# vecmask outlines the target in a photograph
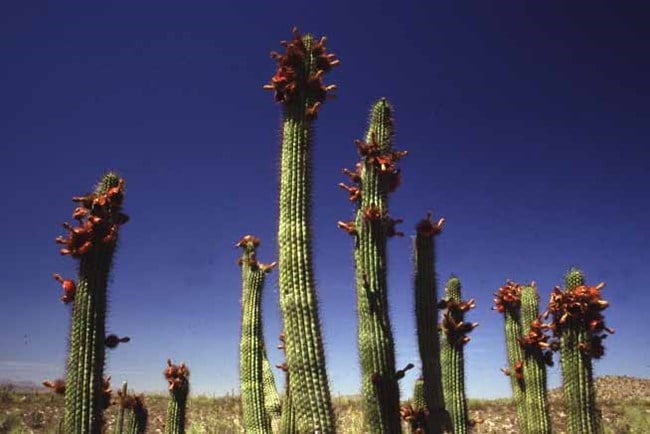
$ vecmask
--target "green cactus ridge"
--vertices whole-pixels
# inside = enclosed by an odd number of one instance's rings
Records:
[[[374,433],[400,432],[399,393],[395,365],[394,343],[389,319],[386,274],[386,246],[388,237],[396,234],[394,226],[398,221],[388,217],[388,195],[399,174],[394,165],[400,155],[392,150],[393,124],[391,107],[384,97],[372,107],[366,143],[356,142],[363,160],[357,167],[357,173],[350,176],[359,186],[349,188],[352,198],[355,190],[361,194],[356,197],[359,203],[355,221],[349,224],[338,223],[356,236],[354,255],[355,264],[358,322],[358,341],[361,367],[364,422],[367,430]]]
[[[67,303],[73,301],[71,332],[66,381],[65,408],[65,432],[70,433],[101,433],[103,424],[102,415],[110,400],[110,392],[103,377],[105,348],[105,326],[108,280],[117,241],[118,226],[126,222],[127,217],[119,212],[123,194],[122,188],[124,181],[116,174],[111,172],[106,174],[99,183],[94,193],[83,197],[72,199],[81,204],[74,213],[78,214],[79,226],[65,225],[69,232],[68,237],[58,237],[57,242],[64,245],[60,252],[80,259],[78,279],[73,291],[66,290],[66,283],[62,282],[66,292],[62,300]],[[60,276],[54,276],[61,281]]]
[[[547,395],[547,377],[546,370],[547,358],[544,351],[537,345],[528,345],[523,347],[524,353],[523,375],[525,387],[525,397],[527,421],[527,432],[533,434],[551,434],[551,425],[549,407]],[[542,332],[540,327],[535,327],[539,322],[539,297],[534,283],[523,287],[521,294],[521,320],[523,337],[538,336]],[[540,342],[545,342],[543,337]]]
[[[280,304],[286,337],[286,359],[291,372],[289,388],[295,408],[298,432],[314,432],[329,433],[335,430],[334,415],[328,382],[312,260],[312,245],[310,200],[311,196],[311,150],[313,138],[312,123],[332,86],[325,86],[322,82],[322,75],[339,62],[325,52],[324,40],[316,41],[309,35],[302,37],[295,30],[293,39],[286,44],[286,53],[282,55],[274,53],[279,67],[270,84],[264,87],[275,91],[275,99],[284,103],[284,111],[282,131],[279,228],[278,232]]]
[[[269,381],[274,382],[273,376],[269,365],[267,375],[271,375],[270,380],[265,377],[265,360],[268,366],[263,336],[262,317],[261,309],[262,295],[266,272],[270,270],[274,264],[268,266],[258,263],[256,259],[256,248],[259,244],[259,240],[253,236],[247,235],[238,242],[236,246],[244,248],[240,261],[242,269],[242,317],[240,351],[240,372],[242,407],[244,428],[247,432],[266,433],[271,433],[271,419],[266,407],[265,398]]]
[[[446,309],[441,323],[442,334],[441,355],[443,390],[446,408],[449,414],[453,434],[466,434],[470,424],[465,393],[464,360],[464,346],[469,340],[467,334],[479,324],[473,323],[466,323],[464,319],[464,312],[474,307],[474,300],[462,301],[461,294],[461,281],[453,275],[448,281],[445,290],[445,296],[441,304]]]
[[[443,429],[445,408],[442,383],[442,374],[440,358],[440,340],[437,326],[438,320],[438,296],[435,267],[435,244],[434,236],[441,231],[443,219],[434,224],[431,220],[431,213],[417,225],[416,235],[413,246],[414,264],[415,309],[419,350],[422,365],[423,379],[423,392],[428,410],[427,433],[432,434],[441,434]]]
[[[125,380],[122,385],[121,389],[118,394],[120,400],[120,404],[118,408],[118,413],[115,424],[115,434],[122,434],[124,429],[124,418],[126,406],[124,404],[124,400],[126,399],[127,393],[128,384]]]
[[[573,434],[588,432],[593,433],[602,433],[601,419],[595,403],[595,388],[593,380],[593,370],[591,357],[581,350],[580,345],[589,342],[590,334],[587,325],[582,321],[569,319],[560,330],[560,360],[562,372],[564,394],[567,407],[568,433]],[[580,286],[585,285],[584,275],[580,270],[573,268],[565,276],[566,291],[571,292]]]
[[[167,409],[167,413],[165,423],[165,434],[185,434],[186,411],[187,399],[189,392],[189,371],[184,363],[177,365],[172,364],[171,360],[168,360],[168,366],[163,373],[169,384],[170,397]]]
[[[527,422],[525,386],[523,374],[523,366],[524,356],[519,341],[522,336],[521,315],[521,294],[522,286],[514,282],[508,280],[504,286],[500,288],[495,294],[495,309],[504,314],[504,322],[508,368],[502,370],[505,374],[509,376],[512,390],[517,412],[517,421],[519,428],[522,433],[526,433]]]

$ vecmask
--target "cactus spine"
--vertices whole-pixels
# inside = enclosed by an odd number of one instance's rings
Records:
[[[445,408],[442,384],[442,376],[440,360],[440,343],[438,325],[438,295],[435,268],[435,249],[434,236],[441,232],[444,219],[440,219],[435,225],[431,220],[431,214],[427,214],[427,218],[418,223],[414,242],[415,282],[415,304],[418,342],[423,374],[422,386],[425,400],[428,411],[427,433],[436,434],[442,434]]]
[[[603,430],[599,412],[596,407],[592,363],[591,358],[601,358],[605,352],[601,341],[607,336],[604,332],[613,333],[614,330],[605,326],[603,316],[600,312],[608,307],[608,302],[601,298],[600,291],[604,285],[603,283],[592,287],[586,286],[583,274],[579,269],[570,269],[565,278],[566,291],[556,287],[552,292],[547,313],[553,313],[553,320],[551,327],[560,341],[560,358],[567,411],[569,433],[601,433]]]
[[[165,424],[165,434],[185,434],[185,425],[186,407],[189,390],[189,371],[186,365],[182,362],[178,365],[172,364],[171,360],[168,360],[168,365],[163,374],[168,382],[170,394]]]
[[[120,212],[123,198],[124,180],[111,171],[102,178],[94,192],[81,197],[73,197],[73,201],[79,203],[73,214],[73,218],[78,221],[78,225],[63,224],[69,234],[57,238],[56,242],[63,245],[60,253],[80,259],[77,284],[55,273],[54,278],[62,284],[64,294],[61,299],[65,304],[73,302],[71,332],[66,381],[65,406],[65,432],[70,433],[101,433],[103,424],[102,417],[103,410],[109,405],[111,391],[108,379],[103,378],[105,348],[105,322],[108,278],[117,241],[118,227],[127,221],[128,217]]]
[[[332,54],[327,54],[325,48],[325,38],[316,41],[310,34],[303,37],[294,28],[293,40],[282,44],[286,49],[285,54],[271,53],[272,57],[278,61],[278,70],[265,89],[274,90],[276,100],[284,103],[281,161],[279,231],[278,235],[280,303],[286,337],[287,363],[291,371],[290,390],[296,413],[297,431],[302,432],[314,432],[329,433],[335,430],[334,416],[327,375],[312,263],[311,242],[311,151],[313,132],[312,123],[332,86],[324,86],[321,76],[338,63]]]
[[[445,399],[446,408],[450,416],[453,434],[467,434],[470,422],[468,418],[468,412],[465,394],[464,373],[464,345],[471,339],[466,335],[476,327],[478,323],[465,323],[463,313],[475,306],[474,300],[462,301],[461,296],[461,283],[457,277],[453,276],[448,280],[445,290],[445,297],[439,305],[445,310],[441,323],[442,334],[441,357],[443,380],[443,392]]]
[[[523,370],[523,376],[525,387],[525,397],[527,421],[527,432],[534,434],[551,434],[551,425],[546,383],[546,364],[552,365],[552,353],[547,342],[548,337],[544,334],[544,328],[539,319],[539,297],[535,285],[532,283],[523,287],[521,294],[521,319],[523,335],[520,339],[524,357]]]
[[[262,294],[266,272],[270,271],[276,264],[265,265],[257,262],[256,255],[256,249],[260,243],[259,239],[250,235],[246,235],[235,246],[243,248],[243,254],[239,261],[242,268],[242,316],[240,354],[240,373],[242,405],[244,428],[247,432],[266,433],[271,433],[271,421],[265,406],[265,386],[264,363],[266,356],[263,336],[262,317],[261,310]],[[274,381],[271,373],[270,382]]]
[[[495,304],[492,309],[504,314],[504,322],[508,367],[503,369],[504,374],[510,377],[512,390],[517,412],[517,420],[519,428],[522,433],[527,433],[527,421],[525,387],[523,372],[523,351],[519,343],[522,335],[521,316],[521,293],[522,289],[521,285],[508,280],[505,285],[494,294],[496,298],[494,300]]]
[[[382,97],[372,108],[365,142],[355,141],[362,159],[354,172],[348,170],[344,171],[357,186],[338,184],[349,192],[351,201],[359,202],[355,221],[338,223],[339,227],[355,237],[354,258],[355,262],[358,323],[358,341],[361,365],[364,418],[366,429],[373,433],[400,432],[399,395],[395,366],[394,343],[389,319],[386,276],[386,243],[389,236],[404,235],[395,231],[395,224],[401,222],[388,217],[388,193],[393,191],[399,184],[399,171],[394,165],[405,153],[392,150],[393,127],[392,110],[386,99]]]

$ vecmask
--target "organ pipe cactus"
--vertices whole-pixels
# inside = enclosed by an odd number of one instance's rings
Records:
[[[170,395],[165,423],[165,434],[185,434],[185,425],[186,407],[189,390],[189,371],[186,365],[182,362],[178,365],[174,365],[171,360],[167,360],[168,365],[163,374],[168,382],[168,387]]]
[[[266,351],[264,351],[262,362],[262,376],[264,395],[264,404],[266,416],[270,419],[272,432],[278,432],[281,420],[281,401],[278,393],[274,375],[268,359]]]
[[[603,429],[599,412],[596,406],[593,376],[592,358],[599,359],[604,355],[603,339],[615,330],[605,326],[604,318],[601,312],[608,307],[608,302],[602,299],[600,292],[605,283],[594,286],[586,286],[583,272],[574,268],[569,271],[565,278],[566,289],[555,288],[551,295],[546,315],[553,314],[551,328],[560,341],[560,360],[562,372],[564,394],[567,407],[568,433],[601,433]]]
[[[301,36],[295,28],[292,40],[282,43],[286,53],[270,53],[278,64],[278,70],[265,88],[274,91],[275,100],[283,104],[284,110],[282,129],[279,230],[278,234],[280,303],[286,337],[286,349],[287,363],[291,371],[289,386],[296,413],[297,431],[302,432],[314,432],[329,433],[335,430],[334,416],[328,381],[312,262],[312,243],[310,202],[311,198],[311,151],[313,135],[313,122],[328,93],[336,86],[323,84],[323,75],[340,62],[332,54],[328,54],[325,47],[325,38],[317,40],[310,35]]]
[[[445,399],[445,404],[451,420],[451,427],[454,434],[467,434],[470,423],[468,416],[467,404],[465,394],[464,359],[464,345],[471,339],[467,334],[477,327],[479,323],[467,323],[464,319],[464,313],[475,306],[475,300],[461,301],[461,281],[453,275],[448,281],[445,290],[445,297],[440,303],[440,307],[444,309],[441,324],[442,336],[441,357],[443,380],[443,391]]]
[[[429,413],[426,403],[425,394],[425,383],[423,378],[418,378],[415,382],[412,403],[401,408],[400,411],[402,419],[409,424],[410,432],[416,434],[423,434],[426,432],[427,424],[427,420]]]
[[[242,316],[240,354],[240,374],[242,405],[244,428],[246,432],[271,433],[271,421],[265,406],[265,386],[264,363],[266,357],[263,334],[261,306],[265,275],[277,264],[273,263],[268,265],[259,263],[256,258],[256,249],[260,243],[259,239],[251,235],[246,235],[235,245],[242,248],[243,252],[239,262],[242,268]],[[271,373],[270,383],[274,381]]]
[[[431,220],[430,212],[426,218],[419,222],[416,228],[416,236],[414,241],[415,283],[415,306],[418,342],[423,374],[422,387],[428,413],[427,433],[436,434],[442,433],[445,409],[442,385],[442,377],[440,361],[440,343],[438,327],[438,296],[435,267],[435,248],[434,237],[441,232],[444,219],[439,219],[435,224]]]
[[[359,205],[354,222],[338,222],[339,226],[355,237],[354,258],[355,262],[358,324],[358,341],[361,365],[363,405],[366,429],[373,433],[400,432],[399,404],[399,389],[396,376],[394,345],[388,310],[386,246],[388,237],[404,234],[395,230],[395,225],[402,221],[389,217],[388,212],[388,196],[399,184],[400,176],[396,164],[406,153],[393,150],[392,146],[393,136],[393,121],[392,108],[383,97],[372,107],[369,125],[364,142],[356,141],[361,160],[354,171],[345,171],[355,186],[339,185],[350,193],[350,199]]]
[[[291,394],[289,386],[289,371],[286,362],[276,366],[285,372],[285,381],[284,398],[282,404],[282,412],[279,432],[282,434],[294,434],[296,430],[295,410],[291,398]],[[286,341],[284,332],[281,332],[279,338],[281,343],[277,347],[284,351],[286,356],[286,347],[285,343]]]
[[[148,418],[148,412],[144,403],[144,399],[142,395],[139,396],[128,394],[127,389],[127,384],[125,381],[122,388],[118,393],[118,401],[119,405],[118,414],[118,418],[116,422],[116,434],[145,434]]]
[[[62,302],[73,303],[72,319],[66,381],[65,406],[65,433],[99,433],[102,429],[102,412],[109,405],[111,391],[107,379],[103,378],[105,348],[106,344],[105,325],[108,281],[118,236],[119,227],[129,219],[121,210],[124,194],[124,180],[111,171],[103,177],[93,193],[71,199],[78,204],[72,215],[77,224],[63,223],[68,235],[57,237],[56,242],[63,245],[60,252],[79,260],[79,267],[77,283],[54,273],[54,278],[61,283],[63,290]]]
[[[523,287],[521,293],[521,321],[523,334],[520,338],[520,344],[523,350],[524,361],[523,366],[523,379],[525,386],[525,400],[527,420],[527,432],[534,434],[551,434],[551,425],[549,407],[547,395],[547,384],[546,365],[553,365],[552,354],[545,331],[547,327],[541,323],[539,316],[539,297],[535,284],[532,283]]]
[[[507,280],[504,286],[500,287],[495,294],[494,305],[492,309],[504,314],[504,321],[507,357],[508,367],[502,369],[505,375],[510,376],[512,390],[517,412],[517,420],[521,433],[527,433],[527,420],[525,390],[523,367],[524,360],[523,351],[520,344],[520,339],[522,335],[521,316],[521,298],[522,286],[514,282]]]

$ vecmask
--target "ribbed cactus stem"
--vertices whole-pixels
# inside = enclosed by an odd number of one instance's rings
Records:
[[[521,320],[523,335],[521,342],[524,354],[523,375],[525,387],[525,395],[527,422],[527,432],[534,434],[551,434],[550,414],[547,393],[547,383],[546,364],[552,363],[550,350],[548,348],[547,338],[543,331],[539,318],[539,296],[535,285],[532,283],[523,287],[521,294]]]
[[[272,368],[269,361],[265,350],[263,355],[262,366],[263,371],[262,374],[263,379],[264,401],[265,412],[271,423],[271,432],[278,432],[281,418],[282,408],[280,397],[277,388]]]
[[[297,428],[299,432],[314,432],[329,433],[335,431],[335,422],[328,381],[312,262],[311,203],[311,153],[313,134],[312,123],[331,86],[325,86],[322,81],[322,75],[339,62],[331,55],[326,54],[324,38],[316,41],[311,35],[301,37],[295,29],[293,39],[285,44],[286,54],[271,53],[280,66],[267,88],[275,91],[275,99],[284,103],[282,130],[279,229],[278,233],[280,302],[287,344],[287,363],[291,371],[290,390],[296,412]]]
[[[435,236],[441,231],[444,218],[435,223],[431,221],[431,213],[417,225],[413,249],[415,268],[414,280],[415,284],[415,307],[418,342],[423,374],[423,391],[428,411],[427,433],[436,434],[442,433],[445,416],[445,407],[442,384],[442,377],[440,357],[440,342],[438,326],[438,296],[435,267]]]
[[[392,147],[393,131],[392,109],[386,99],[382,97],[371,109],[369,126],[364,142],[357,141],[357,147],[362,158],[355,172],[344,171],[359,186],[351,187],[341,184],[350,194],[350,199],[359,203],[355,221],[347,223],[339,222],[339,226],[355,237],[354,257],[355,263],[358,324],[358,341],[361,366],[363,411],[366,430],[373,433],[400,432],[399,393],[395,365],[394,344],[389,316],[387,286],[387,258],[386,247],[388,237],[402,234],[395,231],[395,224],[401,222],[388,217],[388,194],[399,185],[399,172],[395,164],[404,153],[394,151]]]
[[[122,404],[123,400],[127,395],[128,384],[125,380],[122,385],[121,389],[118,394],[120,398],[120,404],[118,407],[118,412],[115,424],[115,434],[123,434],[124,430],[124,417],[126,406]]]
[[[110,387],[103,377],[105,348],[105,326],[108,280],[117,241],[118,227],[129,219],[120,212],[124,182],[116,173],[108,173],[100,181],[94,193],[72,199],[80,204],[72,215],[78,222],[78,226],[63,225],[69,232],[67,237],[58,237],[56,241],[64,246],[60,252],[80,259],[77,285],[55,273],[55,278],[62,283],[64,295],[61,299],[66,303],[73,302],[71,332],[66,381],[65,408],[65,433],[101,433],[103,424],[102,417],[103,410],[110,404]]]
[[[554,288],[549,305],[549,312],[553,313],[553,331],[560,341],[560,359],[562,371],[564,395],[567,407],[568,432],[572,434],[577,433],[601,433],[603,429],[600,414],[596,406],[593,376],[592,358],[600,358],[605,353],[601,342],[606,336],[605,332],[613,333],[613,330],[605,326],[601,311],[607,308],[608,303],[600,297],[600,290],[604,285],[603,283],[593,287],[586,286],[582,271],[572,268],[565,277],[566,291]]]
[[[133,407],[127,410],[125,432],[127,434],[145,434],[148,421],[148,411],[144,403],[144,398],[141,396],[137,396],[132,399],[134,400]]]
[[[184,363],[177,365],[172,364],[171,360],[168,360],[168,367],[164,370],[164,375],[168,382],[169,386],[170,398],[168,403],[167,412],[165,423],[165,434],[185,434],[185,429],[186,411],[187,399],[189,392],[189,371]]]
[[[523,362],[524,360],[523,351],[519,343],[522,336],[521,315],[521,285],[511,281],[506,281],[506,284],[495,293],[495,306],[492,308],[504,314],[504,324],[508,367],[502,370],[510,379],[513,396],[515,402],[517,414],[517,422],[521,433],[527,434],[527,421],[525,387],[523,372]]]
[[[242,248],[243,252],[239,261],[242,268],[242,314],[240,352],[240,376],[243,419],[245,432],[271,433],[271,421],[266,409],[265,402],[264,361],[266,357],[263,334],[261,306],[265,275],[275,264],[265,265],[258,263],[256,256],[256,249],[260,242],[256,237],[247,234],[235,245]]]
[[[445,309],[442,317],[441,326],[442,334],[441,357],[443,380],[443,391],[445,399],[445,404],[451,420],[451,431],[455,434],[464,434],[468,432],[469,422],[467,404],[465,394],[464,353],[464,345],[471,339],[466,335],[479,324],[465,322],[464,313],[475,306],[474,300],[462,301],[461,294],[461,281],[453,275],[448,281],[445,290],[445,296],[441,302],[441,306]]]

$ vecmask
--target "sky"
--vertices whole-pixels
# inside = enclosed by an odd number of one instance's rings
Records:
[[[363,2],[310,2],[178,1],[100,2],[27,0],[0,4],[0,182],[5,192],[0,219],[0,330],[0,379],[37,382],[64,375],[71,308],[60,303],[61,286],[51,278],[54,271],[75,278],[76,260],[60,256],[54,240],[75,207],[69,197],[88,192],[107,169],[116,170],[127,180],[124,210],[132,219],[122,228],[109,288],[108,332],[131,337],[131,342],[107,352],[106,371],[117,385],[126,380],[137,391],[163,391],[167,385],[162,375],[167,358],[189,364],[193,394],[237,394],[241,283],[234,242],[249,232],[262,239],[257,258],[266,263],[276,259],[281,108],[262,87],[276,71],[269,52],[291,37],[291,27],[328,37],[328,46],[342,61],[324,80],[337,85],[337,99],[325,103],[316,122],[313,149],[313,203],[314,262],[329,378],[333,395],[359,393],[352,240],[335,223],[351,218],[355,209],[337,183],[346,180],[340,169],[353,167],[358,158],[353,140],[364,136],[370,106],[383,96],[395,107],[395,148],[410,151],[401,162],[403,184],[390,198],[391,215],[402,218],[405,237],[389,240],[389,300],[398,367],[419,362],[415,331],[411,238],[416,224],[429,210],[447,221],[437,240],[437,271],[440,290],[452,272],[460,277],[465,297],[478,300],[466,319],[480,323],[465,349],[467,395],[473,399],[510,396],[509,380],[498,370],[506,364],[502,316],[491,310],[493,293],[508,279],[537,282],[544,303],[571,265],[584,269],[588,283],[607,282],[602,294],[611,304],[604,318],[617,332],[605,341],[606,355],[595,363],[595,374],[650,377],[650,340],[642,327],[650,305],[650,236],[650,153],[648,28],[640,2],[481,1]],[[283,362],[282,352],[274,348],[281,328],[276,271],[268,276],[263,303],[265,335],[272,364]],[[401,380],[402,396],[411,396],[415,370]],[[558,364],[549,370],[550,387],[561,384]]]

